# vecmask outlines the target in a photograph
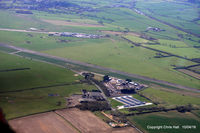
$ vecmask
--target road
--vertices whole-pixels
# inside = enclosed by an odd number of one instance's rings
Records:
[[[0,28],[0,31],[10,31],[21,32],[34,33],[41,33],[45,34],[56,33],[54,32],[47,32],[43,31],[45,32],[39,31],[28,30],[14,29]]]
[[[0,47],[5,47],[19,51],[36,55],[41,56],[58,60],[63,61],[67,63],[70,63],[83,66],[85,67],[98,69],[104,71],[110,72],[122,75],[135,78],[140,79],[147,81],[148,81],[165,85],[175,87],[180,89],[184,89],[184,90],[196,92],[200,93],[200,90],[199,90],[195,88],[188,87],[173,83],[172,83],[165,81],[151,78],[135,74],[131,73],[129,73],[117,70],[110,68],[100,66],[92,64],[90,64],[83,62],[69,59],[55,56],[43,53],[41,53],[37,51],[30,50],[23,48],[6,44],[0,43]]]

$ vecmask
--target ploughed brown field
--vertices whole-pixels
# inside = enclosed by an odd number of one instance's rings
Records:
[[[79,132],[75,129],[68,123],[62,118],[55,113],[53,112],[49,112],[47,113],[43,113],[29,116],[25,117],[19,118],[12,120],[9,121],[10,126],[17,132],[15,133],[77,133]]]
[[[14,120],[10,120],[9,123],[14,130],[18,133],[75,133],[79,132],[86,133],[138,133],[136,132],[138,131],[133,128],[129,127],[121,128],[112,128],[91,112],[89,111],[82,111],[78,109],[75,108],[69,109],[58,110],[54,112],[43,113],[29,116],[15,119]]]

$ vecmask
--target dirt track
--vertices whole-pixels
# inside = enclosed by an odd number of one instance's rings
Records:
[[[54,59],[66,62],[66,63],[70,63],[83,66],[86,67],[93,68],[105,71],[114,73],[126,76],[135,78],[144,80],[165,85],[174,87],[182,89],[196,92],[200,92],[200,90],[196,89],[197,88],[192,88],[176,84],[161,80],[151,78],[143,76],[142,76],[135,74],[125,72],[104,67],[95,65],[82,62],[73,60],[60,57],[54,56],[48,54],[42,53],[36,51],[30,50],[23,48],[19,47],[6,44],[0,43],[0,47],[5,47],[16,50],[23,52],[32,54],[41,56]]]

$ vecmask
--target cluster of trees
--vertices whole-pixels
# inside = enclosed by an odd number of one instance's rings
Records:
[[[132,94],[136,93],[135,89],[133,88],[129,88],[131,89],[121,89],[121,93],[126,94]]]
[[[177,106],[174,108],[157,107],[147,107],[135,108],[131,108],[129,109],[130,113],[132,111],[137,111],[134,113],[127,114],[127,116],[134,115],[138,115],[147,113],[160,112],[164,112],[162,111],[166,112],[169,111],[176,110],[181,113],[190,112],[191,110],[195,110],[197,108],[193,108],[191,104],[187,104],[189,105],[181,106]]]
[[[111,111],[111,114],[114,118],[116,120],[119,122],[127,123],[126,122],[128,121],[125,115],[119,111],[117,110],[113,111]]]
[[[5,0],[1,0],[4,2],[0,3],[0,8],[7,9],[11,8],[18,9],[22,9],[35,10],[39,10],[51,12],[53,13],[58,12],[71,12],[69,11],[75,12],[79,12],[79,10],[85,10],[85,7],[82,7],[77,4],[73,3],[69,1],[59,0],[13,0],[12,3],[4,3]],[[63,10],[63,8],[68,8],[68,10],[66,11]],[[60,10],[52,10],[53,8],[56,9],[62,9]],[[88,9],[87,7],[86,9]]]
[[[64,8],[71,7],[79,7],[79,5],[72,3],[64,1],[60,1],[54,0],[56,1],[49,0],[45,0],[39,1],[33,0],[35,1],[29,1],[33,4],[35,4],[40,8],[49,8],[62,7],[66,7]]]
[[[91,102],[87,101],[89,102],[84,102],[79,105],[75,106],[78,108],[82,110],[99,111],[108,110],[111,110],[111,108],[109,104],[105,101],[89,101]]]
[[[105,87],[103,83],[105,82],[96,80],[93,78],[89,79],[92,81],[101,88],[105,95],[108,97],[110,96],[110,93],[106,86]]]

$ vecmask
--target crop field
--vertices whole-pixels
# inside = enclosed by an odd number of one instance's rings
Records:
[[[68,110],[64,110],[58,111],[55,112],[62,116],[66,119],[76,127],[82,132],[103,132],[108,131],[109,127],[110,129],[109,125],[108,125],[101,120],[96,117],[95,115],[88,111],[81,111],[77,109],[72,109]]]
[[[19,118],[15,119],[9,121],[10,126],[18,133],[27,133],[25,132],[33,133],[37,132],[38,133],[44,133],[49,132],[47,133],[64,132],[69,133],[88,132],[92,132],[101,133],[102,131],[105,133],[111,133],[109,132],[116,133],[128,133],[126,132],[133,133],[137,133],[137,132],[134,128],[130,127],[121,128],[117,129],[112,128],[107,124],[104,122],[99,118],[92,113],[88,111],[83,111],[76,109],[65,109],[63,110],[58,110],[54,112],[50,112],[37,114]],[[81,113],[81,117],[79,117],[80,115]],[[70,117],[74,117],[73,119]],[[68,115],[70,114],[71,116]]]
[[[45,133],[66,132],[67,130],[67,133],[77,133],[79,132],[75,129],[68,123],[62,118],[55,113],[53,112],[49,112],[47,113],[43,113],[35,115],[33,115],[16,119],[12,120],[9,121],[10,126],[17,132],[15,133],[27,133],[25,132],[34,133]]]
[[[186,132],[194,133],[198,133],[199,129],[199,120],[196,116],[191,113],[179,113],[174,111],[170,111],[170,112],[153,113],[129,117],[129,119],[141,129],[145,132],[152,133],[158,133],[162,132],[163,133],[174,132],[188,133]],[[186,125],[190,125],[195,127],[192,128],[190,129],[184,129],[184,127],[182,127]],[[163,127],[159,129],[160,128],[151,129],[152,126],[159,126]],[[179,128],[177,128],[174,126],[179,126]],[[171,126],[172,128],[169,127]]]
[[[80,82],[83,78],[79,76],[74,76],[73,72],[66,69],[51,65],[22,58],[0,52],[0,60],[5,60],[0,65],[1,72],[0,77],[1,81],[0,82],[1,87],[0,96],[0,105],[5,112],[7,120],[9,119],[30,114],[34,114],[34,113],[47,111],[66,107],[66,98],[73,94],[80,94],[82,89],[92,90],[97,88],[95,86]],[[20,68],[23,70],[14,70]]]
[[[60,115],[66,119],[67,120],[80,131],[83,132],[95,132],[99,133],[103,132],[107,133],[111,132],[116,133],[120,132],[121,133],[126,133],[128,132],[133,133],[137,133],[137,131],[133,128],[128,128],[130,127],[124,128],[122,128],[118,130],[116,129],[111,128],[109,125],[104,122],[99,118],[92,113],[88,111],[80,111],[79,109],[75,109],[69,109],[59,110],[55,112]]]

